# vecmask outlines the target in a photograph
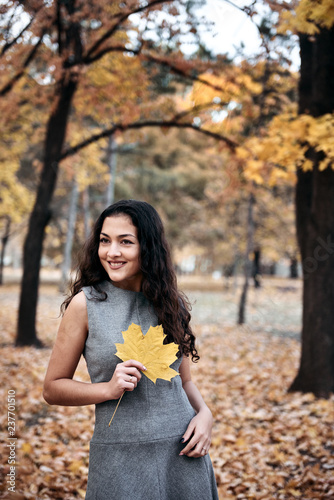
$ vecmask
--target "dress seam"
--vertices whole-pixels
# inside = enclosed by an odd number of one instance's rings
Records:
[[[168,441],[173,438],[181,437],[184,435],[182,434],[178,434],[176,435],[172,435],[167,437],[148,440],[136,441],[125,441],[127,442],[121,441],[117,441],[107,442],[91,440],[91,444],[97,444],[108,445],[112,446],[117,444],[126,445],[146,444],[163,441]]]
[[[157,457],[157,453],[156,446],[154,446],[155,459],[156,473],[157,480],[159,493],[159,497],[160,499],[162,498],[161,493],[161,483],[159,469],[157,465],[158,463]]]

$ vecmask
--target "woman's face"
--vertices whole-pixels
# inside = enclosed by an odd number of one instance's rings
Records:
[[[130,217],[126,215],[109,216],[104,220],[100,236],[100,240],[98,253],[102,266],[106,271],[110,279],[116,287],[134,291],[141,291],[142,275],[140,268],[140,247],[137,235],[138,235],[137,228],[134,226]]]

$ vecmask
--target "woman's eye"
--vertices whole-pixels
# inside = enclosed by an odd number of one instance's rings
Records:
[[[123,245],[124,244],[128,244],[126,245],[130,244],[133,244],[133,242],[129,240],[122,240]]]
[[[109,242],[107,238],[100,238],[100,242],[101,244],[105,244]]]

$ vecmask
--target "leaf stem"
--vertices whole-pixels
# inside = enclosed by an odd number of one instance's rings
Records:
[[[120,403],[125,391],[124,391],[120,398],[119,399],[113,414],[109,423],[109,428],[110,426],[110,425],[114,417]]]

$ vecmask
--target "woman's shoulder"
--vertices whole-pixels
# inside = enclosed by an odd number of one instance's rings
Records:
[[[101,300],[102,297],[106,299],[106,292],[108,287],[108,283],[106,281],[102,281],[93,285],[87,285],[82,287],[80,293],[82,292],[87,299],[92,300]]]
[[[87,309],[86,300],[85,295],[83,290],[74,295],[69,304],[68,308],[72,308],[70,309],[76,311],[81,312]]]
[[[86,326],[87,322],[87,308],[86,301],[84,293],[81,291],[73,296],[66,309],[64,313],[63,318],[64,323],[73,321],[81,323]]]

